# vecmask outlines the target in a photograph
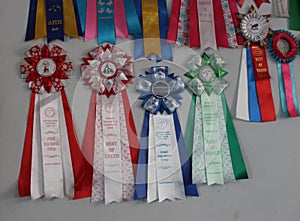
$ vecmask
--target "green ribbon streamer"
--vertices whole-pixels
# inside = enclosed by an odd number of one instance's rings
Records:
[[[185,140],[186,148],[190,158],[191,164],[192,162],[193,144],[194,126],[195,112],[196,100],[196,96],[193,94],[190,107],[187,123],[187,127],[185,133]]]
[[[228,107],[225,95],[222,92],[221,97],[222,95],[222,101],[224,113],[225,120],[226,122],[226,126],[230,151],[234,173],[236,180],[245,179],[249,178],[248,177],[247,170],[245,165],[240,147],[236,133],[236,132],[232,119],[229,108]]]
[[[293,30],[300,30],[300,1],[298,0],[290,0],[290,29]]]

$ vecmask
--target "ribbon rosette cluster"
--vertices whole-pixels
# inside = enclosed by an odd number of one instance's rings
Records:
[[[81,152],[78,144],[70,110],[64,89],[68,77],[65,72],[72,71],[72,63],[66,61],[66,55],[62,48],[56,45],[36,45],[29,50],[25,59],[26,63],[21,65],[21,73],[26,79],[32,92],[27,125],[21,166],[18,185],[20,196],[31,196],[33,200],[43,197],[49,199],[55,197],[62,198],[66,195],[75,199],[86,197],[90,196],[91,178],[91,167],[85,159]]]
[[[267,122],[276,120],[276,116],[270,80],[270,76],[266,54],[266,39],[269,34],[269,21],[270,15],[259,15],[252,4],[247,14],[239,14],[238,16],[241,21],[238,30],[243,36],[245,40],[245,47],[242,53],[242,59],[240,71],[238,94],[236,113],[236,117],[240,119],[252,122]]]
[[[180,124],[176,110],[180,105],[181,98],[180,93],[184,91],[184,84],[181,79],[173,74],[168,74],[168,66],[156,66],[151,68],[151,72],[146,72],[146,75],[141,75],[136,84],[136,90],[141,94],[139,99],[143,100],[142,107],[146,110],[145,112],[140,144],[140,148],[135,189],[135,199],[147,198],[147,202],[151,202],[157,200],[160,202],[166,199],[175,200],[176,198],[184,200],[186,195],[195,196],[199,196],[195,185],[192,185],[190,163],[183,138]]]
[[[108,45],[101,46],[94,49],[88,53],[89,57],[83,59],[85,63],[81,65],[82,71],[82,76],[85,83],[93,89],[91,97],[89,110],[83,144],[83,149],[89,152],[93,152],[90,161],[93,162],[92,202],[103,201],[107,204],[113,202],[119,202],[132,199],[134,194],[134,166],[137,162],[138,152],[138,142],[132,114],[130,110],[130,105],[126,90],[127,85],[133,76],[131,58],[126,52],[116,47]]]
[[[193,183],[207,183],[208,185],[219,184],[224,184],[224,182],[234,182],[235,180],[247,178],[247,173],[235,131],[225,97],[223,91],[228,85],[227,81],[222,78],[228,73],[222,69],[226,63],[222,57],[215,53],[209,56],[205,53],[201,57],[198,53],[188,61],[187,65],[191,70],[184,75],[192,79],[187,84],[188,88],[193,92],[192,102],[190,108],[185,139],[186,139],[187,148],[192,152],[192,173]]]
[[[299,108],[297,99],[296,88],[294,78],[294,71],[293,67],[292,62],[296,57],[299,47],[299,43],[297,39],[291,32],[284,30],[271,31],[272,35],[268,38],[267,45],[268,49],[272,57],[277,63],[277,67],[279,87],[282,113],[286,117],[296,117],[300,115]]]

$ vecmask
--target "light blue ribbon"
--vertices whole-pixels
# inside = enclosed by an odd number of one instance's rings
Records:
[[[299,115],[300,115],[299,108],[299,106],[297,96],[295,82],[294,77],[295,79],[294,74],[294,72],[292,62],[289,63],[290,67],[290,71],[292,84],[293,98],[296,110],[298,114]]]
[[[98,44],[100,45],[106,42],[108,42],[112,44],[116,44],[115,34],[114,15],[114,5],[113,0],[98,0],[97,3],[98,24]]]
[[[77,0],[78,11],[80,19],[80,23],[82,32],[83,33],[85,32],[86,18],[86,8],[87,0]]]
[[[278,80],[280,96],[281,106],[283,114],[285,117],[289,117],[289,116],[286,100],[286,96],[284,86],[283,78],[282,74],[281,63],[278,62],[277,64],[278,76]]]
[[[124,6],[126,15],[126,19],[128,28],[128,33],[133,35],[134,34],[139,34],[142,32],[141,25],[139,21],[138,16],[136,11],[136,7],[134,1],[135,0],[124,0]]]

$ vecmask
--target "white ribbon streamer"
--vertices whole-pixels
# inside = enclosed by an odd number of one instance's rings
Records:
[[[43,162],[44,189],[45,194],[45,198],[50,199],[54,197],[62,198],[64,197],[64,193],[62,161],[61,147],[60,130],[59,123],[58,104],[58,100],[59,92],[54,94],[47,94],[39,95],[40,115],[41,134]]]
[[[273,8],[274,16],[283,17],[287,17],[288,19],[289,15],[288,6],[288,1],[286,0],[273,0]]]
[[[217,46],[216,41],[215,32],[214,17],[213,4],[212,0],[197,0],[197,4],[199,25],[200,39],[201,49],[204,50],[207,48],[211,48],[212,49],[217,50]]]
[[[239,119],[247,121],[249,121],[249,115],[248,96],[248,89],[247,70],[247,53],[246,48],[243,48],[242,52],[242,56],[241,63],[239,80],[237,98],[236,117]]]

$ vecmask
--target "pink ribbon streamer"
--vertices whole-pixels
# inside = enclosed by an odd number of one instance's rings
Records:
[[[114,0],[114,16],[115,26],[116,36],[119,38],[128,38],[128,29],[126,20],[126,16],[124,7],[124,3],[123,0]]]
[[[86,28],[84,41],[88,41],[97,37],[98,28],[97,27],[97,4],[96,0],[87,0],[86,17]]]
[[[290,68],[289,63],[282,63],[281,65],[283,78],[284,82],[285,89],[286,99],[288,110],[289,113],[291,117],[297,117],[298,115],[295,105],[293,97],[292,82],[290,71]]]

